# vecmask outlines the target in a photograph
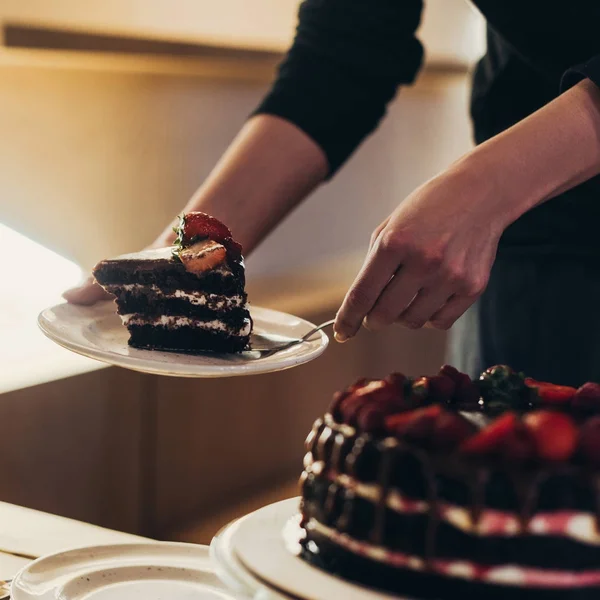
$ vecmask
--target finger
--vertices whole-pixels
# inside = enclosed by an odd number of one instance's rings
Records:
[[[369,251],[372,249],[384,228],[386,227],[391,217],[388,217],[375,229],[370,239],[369,247]]]
[[[90,276],[81,284],[64,292],[62,297],[69,303],[80,305],[92,305],[99,301],[111,299],[113,297],[107,292]]]
[[[418,329],[423,327],[427,322],[431,320],[432,316],[442,309],[453,295],[454,291],[449,285],[439,285],[420,290],[412,302],[400,316],[397,320],[400,323],[411,329]]]
[[[449,299],[449,300],[441,309],[431,316],[429,321],[434,328],[448,330],[456,321],[476,300],[479,295],[456,295]]]
[[[336,340],[342,342],[354,336],[360,327],[363,320],[375,304],[381,293],[393,276],[402,257],[401,251],[382,244],[382,237],[380,236],[372,251],[368,254],[364,264],[355,281],[346,295],[341,307],[336,316],[334,331]]]
[[[365,321],[365,325],[369,330],[376,331],[394,323],[397,319],[410,304],[419,292],[423,283],[423,274],[421,270],[414,267],[401,267],[388,284],[378,299],[375,305],[366,317]]]

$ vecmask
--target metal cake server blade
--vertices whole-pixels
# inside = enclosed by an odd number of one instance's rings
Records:
[[[300,338],[293,338],[272,334],[254,333],[251,335],[250,344],[251,348],[250,353],[258,353],[260,358],[264,358],[287,349],[296,345],[309,341],[316,333],[329,326],[333,325],[336,319],[331,319],[315,327]]]

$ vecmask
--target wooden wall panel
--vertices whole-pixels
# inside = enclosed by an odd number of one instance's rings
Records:
[[[134,532],[139,531],[142,481],[140,442],[143,378],[135,373],[118,369],[103,370],[5,394],[0,398],[0,421],[2,428],[0,439],[0,500],[58,514],[109,527]]]

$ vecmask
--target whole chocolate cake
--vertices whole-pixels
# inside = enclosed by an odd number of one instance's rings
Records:
[[[145,251],[102,261],[94,268],[94,275],[99,284],[116,297],[117,310],[130,334],[129,343],[133,347],[194,353],[207,351],[225,353],[239,352],[248,349],[252,323],[247,306],[244,265],[240,246],[232,239],[230,230],[219,221],[203,213],[184,214],[179,225],[177,242],[174,247]]]
[[[414,598],[590,599],[600,597],[600,384],[588,383],[578,389],[531,380],[505,366],[491,367],[476,381],[446,365],[437,376],[411,379],[397,373],[383,380],[362,380],[336,395],[328,413],[316,422],[308,438],[302,485],[303,557],[320,568],[355,582]]]

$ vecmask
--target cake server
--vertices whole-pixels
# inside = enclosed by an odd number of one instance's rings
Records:
[[[334,324],[335,319],[331,319],[315,327],[300,338],[291,338],[275,335],[259,333],[252,333],[250,342],[251,346],[251,351],[260,354],[259,358],[263,358],[269,356],[310,340],[314,335],[323,329]]]

